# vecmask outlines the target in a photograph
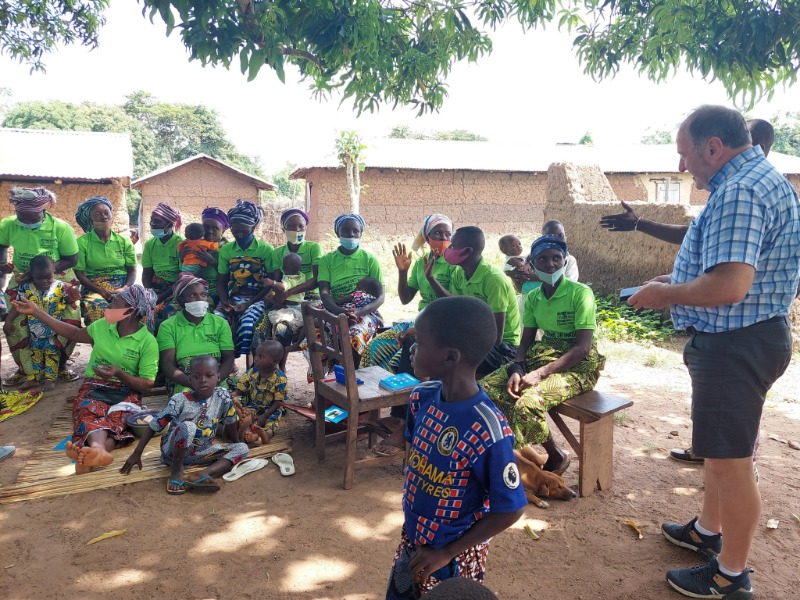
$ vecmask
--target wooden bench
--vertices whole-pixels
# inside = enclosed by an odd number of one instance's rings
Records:
[[[613,414],[633,405],[632,401],[593,390],[574,397],[549,411],[550,416],[575,452],[579,460],[579,493],[581,497],[592,496],[596,485],[601,490],[609,490],[612,486],[613,462],[613,437],[614,429]],[[580,424],[579,439],[577,439],[565,423],[562,416],[576,419]]]

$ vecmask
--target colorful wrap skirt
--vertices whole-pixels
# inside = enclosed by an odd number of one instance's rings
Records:
[[[101,295],[97,292],[92,291],[86,288],[82,288],[81,304],[82,314],[84,322],[87,326],[92,323],[103,318],[105,309],[109,307],[109,302]],[[104,276],[98,275],[89,278],[95,285],[109,292],[122,288],[125,284],[127,275],[112,275]]]
[[[79,389],[73,405],[72,413],[73,417],[73,431],[72,442],[78,446],[83,446],[91,433],[100,430],[107,430],[109,435],[115,442],[115,447],[121,447],[130,443],[134,440],[133,434],[126,429],[125,417],[129,413],[121,410],[108,413],[112,406],[121,402],[129,402],[141,407],[141,394],[132,391],[120,382],[110,381],[87,377]]]

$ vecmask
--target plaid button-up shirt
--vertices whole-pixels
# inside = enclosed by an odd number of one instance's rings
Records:
[[[710,307],[675,305],[671,308],[675,329],[685,329],[691,326],[700,332],[713,333],[742,328],[775,316],[787,315],[797,288],[800,269],[800,203],[794,187],[765,158],[760,147],[754,147],[735,156],[712,177],[709,185],[711,194],[706,205],[690,226],[674,262],[672,284],[680,284],[693,280],[722,263],[746,263],[756,268],[753,285],[742,302]]]

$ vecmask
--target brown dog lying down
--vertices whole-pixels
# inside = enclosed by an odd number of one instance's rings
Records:
[[[528,500],[540,508],[546,508],[550,505],[539,497],[554,498],[566,500],[574,499],[578,495],[565,482],[560,476],[542,469],[547,457],[538,453],[530,446],[526,446],[514,452],[520,474],[520,479]]]

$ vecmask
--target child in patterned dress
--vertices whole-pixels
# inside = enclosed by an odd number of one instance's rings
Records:
[[[240,420],[239,437],[249,444],[260,441],[267,444],[281,424],[287,412],[281,403],[286,399],[287,377],[279,367],[284,354],[284,349],[281,343],[275,340],[266,340],[257,346],[254,352],[253,367],[242,375],[233,394],[236,410]]]
[[[369,276],[361,279],[357,284],[354,292],[339,299],[336,303],[348,312],[355,313],[355,311],[373,302],[382,292],[383,287],[381,282],[377,279]]]
[[[187,489],[200,492],[217,492],[221,486],[216,478],[229,471],[248,454],[248,445],[240,442],[236,411],[228,390],[219,386],[219,362],[209,354],[191,358],[189,369],[192,390],[173,395],[166,406],[150,423],[136,448],[120,470],[124,474],[129,474],[134,466],[142,467],[141,458],[142,452],[153,435],[169,426],[167,433],[161,438],[161,461],[172,468],[166,489],[169,495],[179,495],[185,493]],[[220,424],[224,427],[225,437],[233,443],[218,443],[214,437]],[[206,465],[200,473],[184,476],[184,467],[195,465]]]
[[[30,280],[19,285],[17,295],[27,298],[48,314],[57,319],[79,326],[78,290],[60,281],[55,279],[55,264],[51,257],[39,254],[30,261]],[[65,344],[61,343],[60,339],[52,329],[34,317],[28,317],[28,345],[31,355],[33,373],[27,373],[28,380],[18,389],[23,390],[33,390],[40,387],[40,381],[45,381],[40,390],[47,391],[54,389]],[[13,306],[4,326],[4,330],[9,328],[18,314]]]
[[[497,330],[493,313],[485,302],[474,297],[454,296],[434,300],[420,313],[415,322],[416,341],[411,350],[414,373],[417,378],[431,380],[417,386],[410,395],[406,425],[405,437],[410,446],[407,461],[403,496],[404,524],[386,594],[386,600],[411,600],[425,594],[441,581],[461,576],[483,583],[489,540],[516,522],[527,504],[513,452],[513,434],[505,418],[476,381],[476,370],[495,343]]]

